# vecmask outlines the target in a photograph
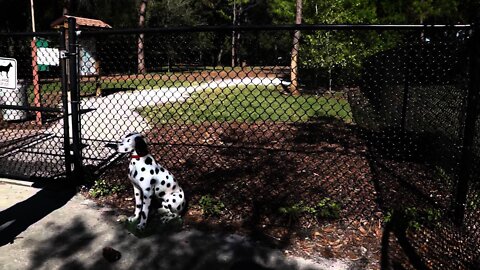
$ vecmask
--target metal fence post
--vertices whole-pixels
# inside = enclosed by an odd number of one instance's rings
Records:
[[[476,125],[476,120],[478,119],[480,87],[480,81],[479,77],[480,73],[480,52],[478,48],[480,44],[480,39],[479,24],[475,23],[472,28],[472,32],[470,42],[468,46],[470,62],[469,69],[469,83],[467,93],[467,104],[465,117],[464,130],[463,145],[459,170],[459,177],[455,197],[454,206],[455,204],[454,215],[456,226],[462,226],[464,222],[465,210],[467,199],[469,182],[471,177],[473,161],[473,146],[475,137]]]
[[[408,104],[410,81],[410,58],[409,53],[412,51],[408,45],[406,48],[406,53],[404,65],[404,73],[405,79],[404,84],[404,88],[402,100],[401,122],[401,130],[404,134],[401,135],[405,135],[406,127],[407,112]]]
[[[74,180],[76,181],[80,180],[82,173],[82,167],[81,132],[79,112],[80,98],[78,80],[78,66],[77,62],[78,52],[76,29],[76,18],[68,17],[68,39],[69,79],[71,99],[70,106],[71,104],[71,121],[72,141],[73,161],[74,167],[73,172]]]
[[[67,67],[68,69],[66,58],[65,56],[60,56],[61,76],[62,99],[63,113],[63,136],[64,152],[66,176],[68,178],[72,177],[72,159],[70,151],[71,150],[70,143],[70,139],[69,132],[70,128],[69,121],[69,111],[68,88]],[[59,49],[64,52],[66,51],[66,37],[65,33],[66,29],[62,28],[60,30],[60,44]]]

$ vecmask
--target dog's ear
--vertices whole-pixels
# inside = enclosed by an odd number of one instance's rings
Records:
[[[144,156],[148,154],[148,148],[146,143],[144,139],[140,136],[136,137],[135,138],[135,150],[139,156]]]
[[[133,132],[128,134],[124,137],[126,138],[130,137],[134,135],[135,135],[139,134],[137,132]]]

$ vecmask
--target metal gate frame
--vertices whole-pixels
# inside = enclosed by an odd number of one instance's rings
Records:
[[[79,68],[77,59],[79,55],[78,50],[76,26],[76,19],[72,17],[68,17],[68,51],[65,52],[65,56],[68,60],[68,80],[64,85],[68,85],[67,95],[70,94],[70,102],[68,102],[68,96],[63,98],[67,99],[67,105],[65,113],[68,122],[68,115],[71,114],[72,142],[70,145],[69,129],[64,129],[68,132],[65,133],[65,145],[67,145],[69,149],[68,153],[65,151],[66,169],[66,173],[67,177],[71,176],[74,182],[80,182],[83,175],[82,162],[81,140],[80,101],[79,80],[78,76]],[[71,112],[67,112],[70,105]]]
[[[58,42],[60,74],[59,74],[61,93],[61,107],[32,106],[28,104],[24,105],[12,105],[0,104],[0,109],[14,110],[39,113],[43,112],[60,113],[63,120],[63,128],[58,130],[63,130],[62,151],[57,155],[62,155],[64,160],[63,169],[63,173],[47,177],[40,177],[40,180],[37,176],[13,172],[0,172],[0,177],[29,181],[46,180],[50,178],[63,178],[72,179],[75,183],[79,181],[82,175],[81,171],[82,165],[80,142],[79,101],[78,80],[78,69],[77,64],[78,50],[75,27],[76,23],[74,18],[69,18],[68,23],[68,33],[65,28],[57,32],[14,33],[0,33],[0,36],[9,37],[14,37],[31,38],[33,43],[39,37],[54,37],[58,38]],[[35,141],[17,149],[22,149],[38,142]],[[35,52],[34,50],[31,57],[35,57]],[[70,139],[70,133],[72,134]]]

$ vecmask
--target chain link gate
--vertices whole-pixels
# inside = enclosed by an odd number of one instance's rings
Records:
[[[18,86],[8,89],[2,88],[0,108],[1,108],[0,134],[0,176],[28,180],[34,180],[48,178],[64,177],[67,169],[65,155],[68,151],[64,143],[65,126],[61,124],[65,119],[64,108],[66,108],[66,90],[62,84],[65,61],[59,57],[58,50],[64,46],[63,36],[59,33],[44,33],[14,34],[2,33],[2,41],[0,45],[0,57],[5,57],[16,60],[18,75]],[[14,76],[15,70],[13,67],[9,72],[9,76]]]
[[[75,20],[70,20],[68,34],[66,29],[57,32],[31,33],[0,33],[3,40],[0,44],[0,64],[11,62],[16,64],[11,69],[0,75],[5,83],[11,76],[15,77],[16,83],[14,87],[0,87],[0,177],[11,178],[32,181],[37,181],[59,179],[66,179],[74,180],[81,175],[81,163],[78,114],[83,112],[78,110],[77,73],[77,49],[75,27]]]

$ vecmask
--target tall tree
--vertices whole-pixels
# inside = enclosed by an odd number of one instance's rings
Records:
[[[322,31],[315,31],[307,33],[303,37],[302,50],[302,54],[300,58],[301,67],[314,71],[314,76],[327,80],[329,89],[332,89],[332,72],[337,69],[347,70],[350,71],[359,66],[362,58],[376,51],[376,45],[382,43],[378,34],[370,32],[359,33],[355,34],[345,31],[333,31],[326,30]],[[320,1],[309,1],[304,8],[304,22],[311,24],[325,24],[348,23],[352,24],[367,23],[376,23],[376,15],[374,3],[369,0],[352,0]]]
[[[138,46],[137,50],[138,66],[138,73],[144,73],[146,72],[145,63],[144,40],[144,35],[145,34],[141,33],[138,38],[137,44]],[[148,0],[141,0],[139,10],[139,16],[138,27],[140,28],[144,28],[145,26],[145,20],[147,4]]]
[[[469,1],[451,0],[408,0],[404,1],[390,0],[386,1],[377,1],[376,6],[379,20],[386,23],[418,23],[422,24],[426,23],[430,24],[435,23],[445,24],[462,22],[463,15],[471,6],[469,5],[461,10],[463,4]],[[468,23],[468,21],[463,21],[464,23]]]
[[[240,25],[241,21],[245,20],[245,16],[246,12],[256,6],[258,3],[257,1],[243,0],[229,0],[229,4],[232,8],[232,25],[237,26],[235,25]],[[231,54],[232,67],[238,65],[240,61],[239,60],[238,49],[240,38],[240,32],[236,31],[232,31]]]
[[[231,65],[232,67],[236,66],[237,60],[238,62],[237,55],[237,41],[239,38],[237,35],[236,31],[232,31],[232,35],[231,52]],[[236,0],[233,0],[233,14],[232,25],[236,26],[237,24],[237,9]]]
[[[300,93],[298,89],[298,58],[300,47],[300,37],[301,35],[299,30],[294,30],[293,43],[291,55],[291,79],[290,92],[294,95],[299,95]],[[296,7],[295,24],[298,25],[302,23],[302,0],[296,0]]]

